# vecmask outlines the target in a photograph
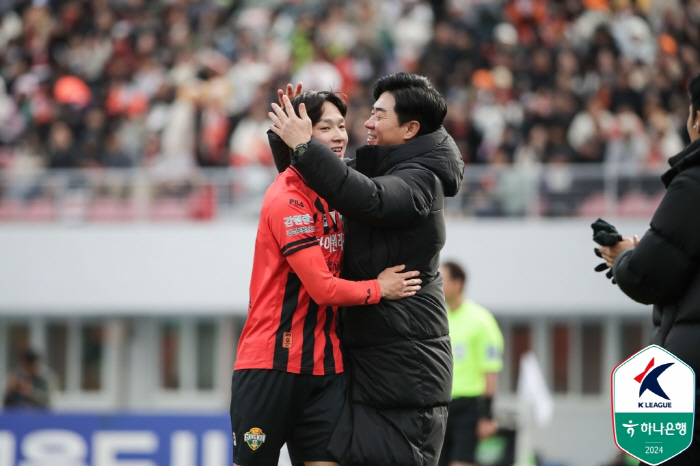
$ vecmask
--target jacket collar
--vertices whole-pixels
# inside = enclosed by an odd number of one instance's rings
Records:
[[[700,165],[700,139],[697,139],[678,154],[670,158],[669,161],[671,168],[660,177],[667,188],[675,176],[686,169],[696,165]]]
[[[356,150],[356,169],[360,172],[369,177],[380,176],[386,173],[389,169],[398,164],[418,156],[426,154],[431,151],[438,145],[448,136],[443,127],[433,132],[419,137],[404,144],[398,145],[383,146],[371,145],[362,146]]]

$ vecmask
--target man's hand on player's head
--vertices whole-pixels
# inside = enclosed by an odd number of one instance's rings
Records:
[[[279,89],[278,90],[279,105],[284,106],[283,96],[286,95],[290,100],[297,96],[301,94],[303,87],[302,82],[298,82],[295,89],[291,83],[288,83],[285,90]]]
[[[311,140],[312,134],[312,123],[306,112],[305,106],[302,102],[299,107],[299,116],[296,115],[290,100],[285,94],[282,98],[284,102],[284,110],[278,105],[274,103],[272,105],[274,112],[267,113],[274,123],[269,129],[282,138],[287,145],[292,149],[296,148],[299,144],[307,143]]]
[[[388,268],[381,272],[377,278],[379,282],[381,291],[381,297],[391,300],[396,300],[414,295],[420,288],[421,279],[415,278],[419,275],[419,271],[401,272],[405,269],[405,265],[400,265]]]

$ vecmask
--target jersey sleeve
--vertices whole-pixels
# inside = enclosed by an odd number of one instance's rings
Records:
[[[329,270],[320,247],[317,242],[313,247],[304,248],[288,255],[286,259],[311,297],[317,304],[325,306],[351,306],[377,304],[381,298],[381,291],[378,280],[354,281],[345,280],[334,276]]]
[[[319,244],[315,232],[315,222],[311,202],[304,196],[292,193],[288,193],[275,199],[269,206],[267,219],[271,233],[280,248],[282,254],[286,257],[298,251]]]
[[[503,339],[502,334],[494,317],[489,313],[482,316],[482,325],[483,329],[482,336],[482,346],[480,350],[482,361],[482,370],[485,372],[500,372],[503,366]]]
[[[283,197],[279,197],[270,204],[268,211],[269,228],[281,252],[301,281],[305,289],[317,304],[327,306],[349,306],[375,304],[382,298],[378,280],[354,281],[344,280],[334,276],[329,269],[315,233],[317,220],[313,214],[313,204],[307,197],[293,193],[288,193]]]

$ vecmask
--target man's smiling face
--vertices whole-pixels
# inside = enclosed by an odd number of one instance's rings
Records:
[[[371,117],[365,122],[365,126],[368,130],[367,144],[385,146],[402,144],[406,142],[404,136],[407,132],[406,125],[399,125],[398,116],[395,111],[395,97],[389,92],[383,92],[373,106]]]

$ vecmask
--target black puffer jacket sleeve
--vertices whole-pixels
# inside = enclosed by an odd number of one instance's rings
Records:
[[[291,160],[291,150],[283,140],[276,134],[268,129],[267,134],[270,147],[276,167],[279,173],[281,173],[289,167]]]
[[[669,186],[666,194],[654,215],[649,229],[635,248],[624,251],[618,257],[613,265],[613,272],[620,289],[631,298],[643,304],[665,304],[678,299],[687,289],[700,265],[700,184],[686,171],[676,177]]]
[[[294,166],[301,174],[307,184],[317,193],[342,214],[358,222],[376,227],[399,227],[409,225],[429,215],[440,182],[430,170],[417,166],[396,171],[389,175],[370,178],[349,167],[328,148],[317,140],[312,139],[308,149]]]

